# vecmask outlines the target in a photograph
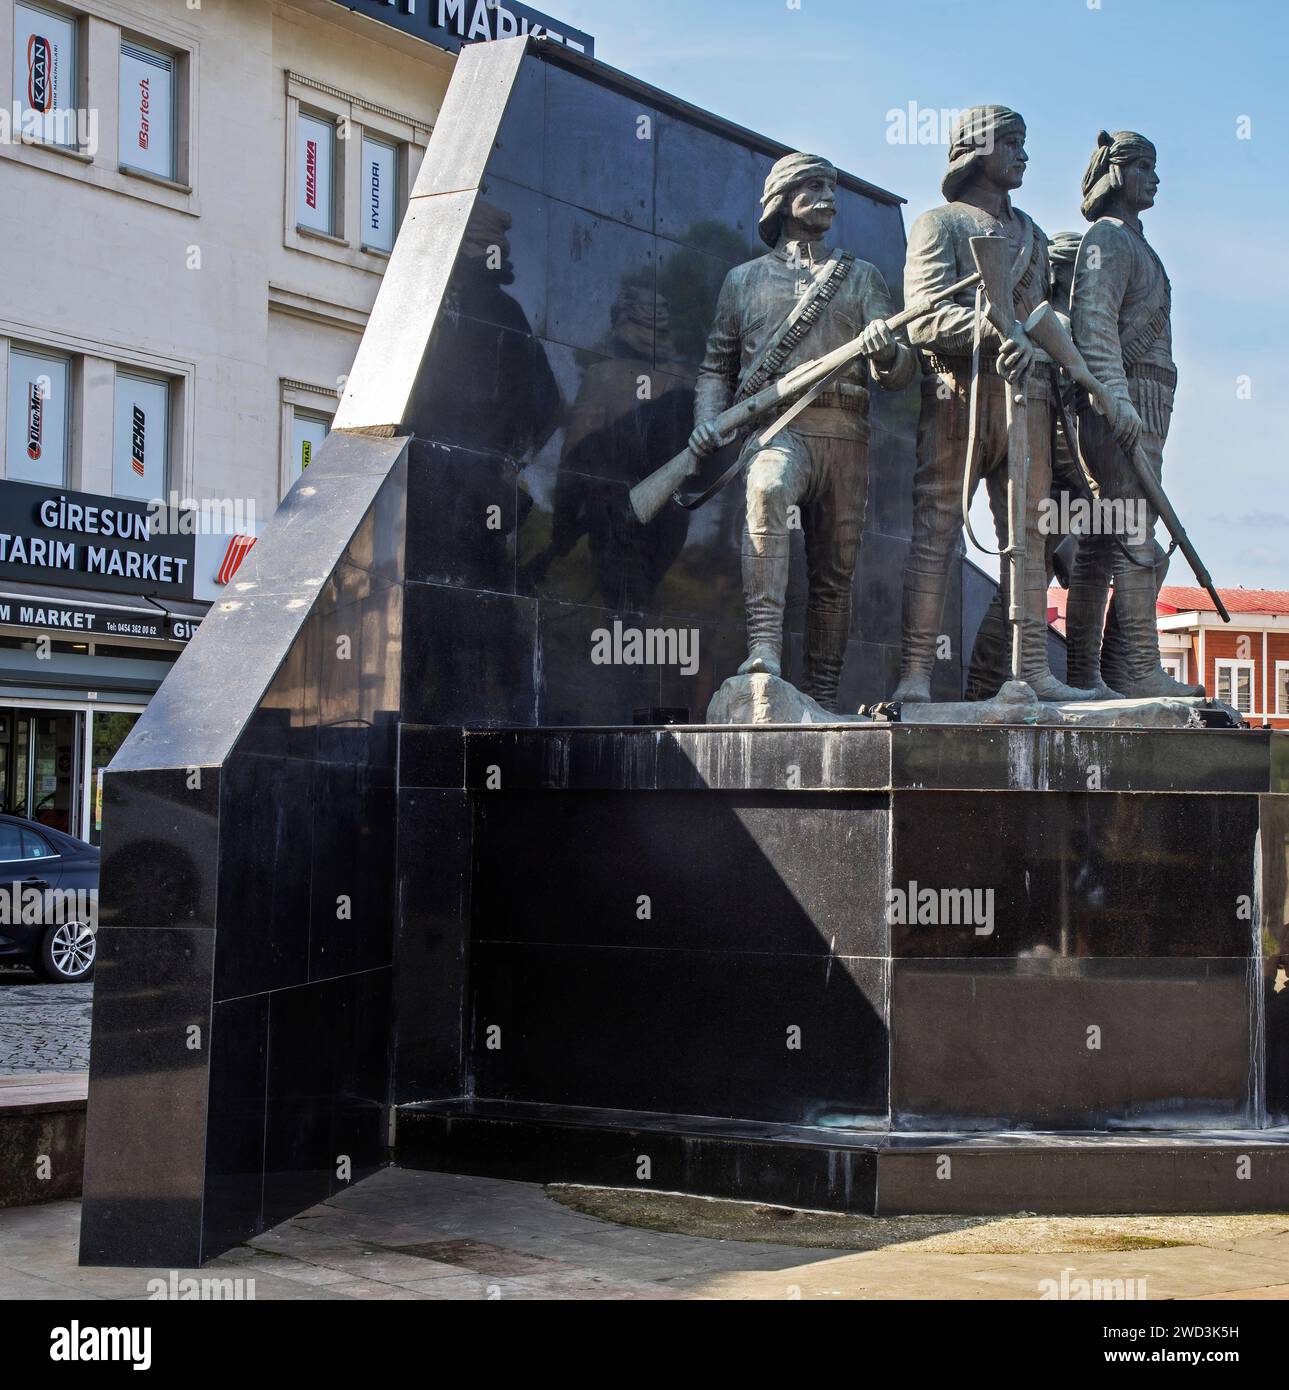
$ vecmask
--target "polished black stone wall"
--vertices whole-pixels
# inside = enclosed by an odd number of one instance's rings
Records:
[[[519,1104],[903,1131],[1231,1130],[1285,1123],[1289,993],[1283,928],[1289,823],[1277,736],[1243,733],[875,727],[842,730],[469,733],[464,774],[475,807],[466,1091],[482,1105]]]
[[[385,1161],[395,897],[397,719],[403,618],[403,519],[406,503],[405,443],[333,436],[293,491],[139,723],[106,777],[99,950],[91,1057],[81,1248],[84,1263],[193,1266],[359,1179]]]

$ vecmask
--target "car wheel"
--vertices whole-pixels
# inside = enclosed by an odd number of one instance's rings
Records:
[[[52,926],[43,936],[36,964],[37,973],[48,982],[83,982],[92,978],[96,951],[95,929],[84,923],[73,922]]]

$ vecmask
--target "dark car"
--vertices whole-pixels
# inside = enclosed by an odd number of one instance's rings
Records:
[[[84,982],[92,978],[95,956],[96,908],[100,866],[100,849],[86,842],[42,824],[11,815],[0,815],[0,963],[29,965],[45,980],[56,982]]]

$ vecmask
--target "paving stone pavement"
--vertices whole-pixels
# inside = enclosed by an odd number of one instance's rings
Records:
[[[1148,1299],[1289,1299],[1289,1232],[1216,1246],[1187,1246],[1126,1252],[1028,1255],[943,1254],[891,1247],[857,1253],[691,1237],[611,1224],[554,1202],[539,1185],[389,1168],[196,1270],[173,1271],[177,1278],[243,1281],[241,1291],[260,1300],[733,1299],[1039,1299],[1043,1281],[1069,1278],[1144,1280]],[[161,1278],[169,1288],[171,1271],[80,1268],[76,1261],[80,1203],[66,1201],[0,1211],[0,1299],[148,1299],[150,1280]]]
[[[93,984],[38,984],[30,973],[0,969],[0,1075],[58,1072],[86,1072],[89,1066],[90,1030]]]

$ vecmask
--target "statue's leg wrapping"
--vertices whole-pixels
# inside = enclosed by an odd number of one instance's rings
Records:
[[[1066,619],[1067,651],[1067,677],[1072,684],[1097,690],[1101,699],[1117,698],[1117,693],[1104,678],[1101,657],[1112,561],[1113,539],[1093,534],[1081,536],[1076,550],[1069,591]]]
[[[1108,671],[1114,690],[1126,698],[1154,698],[1172,696],[1203,696],[1205,689],[1176,681],[1163,670],[1159,658],[1156,600],[1161,580],[1160,549],[1153,538],[1157,514],[1148,506],[1127,460],[1102,417],[1086,410],[1080,417],[1080,434],[1086,456],[1105,498],[1122,499],[1134,506],[1129,533],[1110,541],[1114,591],[1113,610],[1114,632],[1107,635],[1103,672]],[[1156,477],[1162,474],[1164,435],[1148,431],[1141,435],[1141,448]]]
[[[834,712],[850,629],[853,579],[861,540],[868,490],[867,441],[813,437],[809,443],[815,455],[815,482],[810,491],[803,517],[808,577],[808,595],[806,612],[803,690],[827,710]]]
[[[1050,404],[1044,393],[1031,393],[1026,407],[1030,457],[1026,496],[1026,550],[1023,578],[1020,675],[1042,701],[1060,702],[1096,699],[1095,690],[1057,680],[1050,668],[1048,650],[1048,577],[1046,565],[1046,534],[1040,523],[1051,486],[1051,443]],[[1007,471],[999,466],[988,476],[989,497],[1001,548],[1007,541]],[[1004,562],[1000,568],[1004,604],[1010,608],[1010,566]]]
[[[781,676],[785,600],[789,573],[788,509],[799,501],[810,479],[810,452],[795,433],[785,429],[771,445],[754,453],[746,469],[746,518],[742,541],[742,571],[748,639],[748,656],[739,669],[739,674],[760,673]]]
[[[905,569],[902,602],[901,674],[892,700],[911,703],[928,701],[941,628],[949,567],[957,553],[962,528],[961,493],[967,443],[967,384],[947,374],[923,377],[914,490],[913,534]],[[997,454],[1000,434],[1005,451],[1005,428],[993,423],[992,416],[1001,416],[1001,392],[988,392],[989,380],[981,380],[982,454]]]
[[[1116,680],[1122,678],[1125,682],[1130,679],[1127,673],[1130,651],[1130,647],[1119,619],[1118,608],[1112,594],[1109,607],[1102,647],[1102,674],[1107,683],[1117,689]],[[1156,539],[1153,544],[1155,581],[1157,594],[1164,584],[1170,564],[1170,556]]]

